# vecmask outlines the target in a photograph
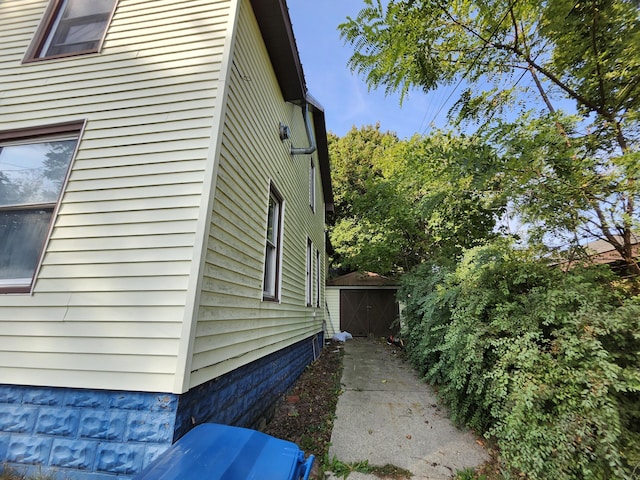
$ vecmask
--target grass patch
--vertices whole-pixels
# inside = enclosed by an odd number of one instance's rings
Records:
[[[325,470],[331,472],[335,475],[344,479],[348,477],[350,473],[355,472],[375,475],[382,478],[401,480],[408,479],[412,476],[411,472],[402,468],[389,464],[382,466],[378,466],[372,465],[366,460],[358,462],[346,463],[341,461],[334,457],[330,462],[326,457],[324,461]]]

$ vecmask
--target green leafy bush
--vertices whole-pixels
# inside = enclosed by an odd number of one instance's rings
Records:
[[[448,271],[425,265],[406,279],[401,294],[406,305],[404,334],[407,338],[409,357],[431,383],[438,385],[443,400],[450,406],[453,419],[494,437],[507,464],[524,472],[532,478],[577,479],[631,478],[640,461],[640,417],[638,395],[640,388],[640,300],[628,294],[606,268],[577,269],[567,272],[547,266],[531,252],[515,249],[503,239],[468,251],[455,270]]]
[[[407,351],[412,362],[429,381],[435,384],[441,384],[445,382],[445,378],[441,376],[440,369],[432,367],[439,364],[441,359],[440,348],[444,341],[446,329],[450,322],[450,313],[456,299],[456,288],[447,289],[444,285],[445,281],[450,272],[446,268],[431,264],[425,264],[418,267],[413,274],[404,277],[399,296],[404,299],[405,307],[403,314],[404,319],[404,335],[408,344]]]

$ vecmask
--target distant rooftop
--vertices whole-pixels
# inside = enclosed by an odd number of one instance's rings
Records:
[[[371,272],[352,272],[327,281],[327,286],[391,286],[398,285],[396,281],[385,276]]]

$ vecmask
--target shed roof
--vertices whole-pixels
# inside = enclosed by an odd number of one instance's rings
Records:
[[[397,285],[397,282],[385,276],[371,272],[352,272],[327,281],[328,286],[392,286]]]
[[[586,244],[585,248],[589,254],[600,254],[608,252],[615,251],[615,248],[609,241],[600,239]],[[636,235],[632,234],[631,237],[631,244],[636,245],[640,242]],[[622,242],[622,237],[616,235],[615,237],[618,241]]]
[[[589,258],[589,263],[602,264],[613,264],[624,259],[609,241],[603,239],[599,239],[585,244],[583,247]],[[564,252],[560,252],[560,256],[550,263],[551,266],[559,265],[563,268],[571,268],[571,265],[577,260]],[[636,234],[632,233],[631,240],[632,255],[636,256],[640,254],[640,238]],[[622,237],[616,235],[615,238],[622,243]],[[579,263],[584,259],[578,259]]]
[[[598,241],[591,242],[585,245],[585,249],[590,258],[591,261],[598,264],[611,264],[623,260],[622,256],[620,254],[611,243],[605,240],[596,240]],[[640,252],[638,237],[632,233],[631,240],[632,255],[637,256]],[[622,241],[622,237],[616,236],[619,241]]]

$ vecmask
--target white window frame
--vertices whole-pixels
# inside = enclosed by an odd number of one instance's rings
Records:
[[[280,295],[280,285],[282,254],[282,241],[284,210],[284,200],[273,184],[270,184],[268,200],[265,239],[265,251],[263,279],[263,300],[270,301],[279,301]],[[274,211],[271,210],[273,204]]]

